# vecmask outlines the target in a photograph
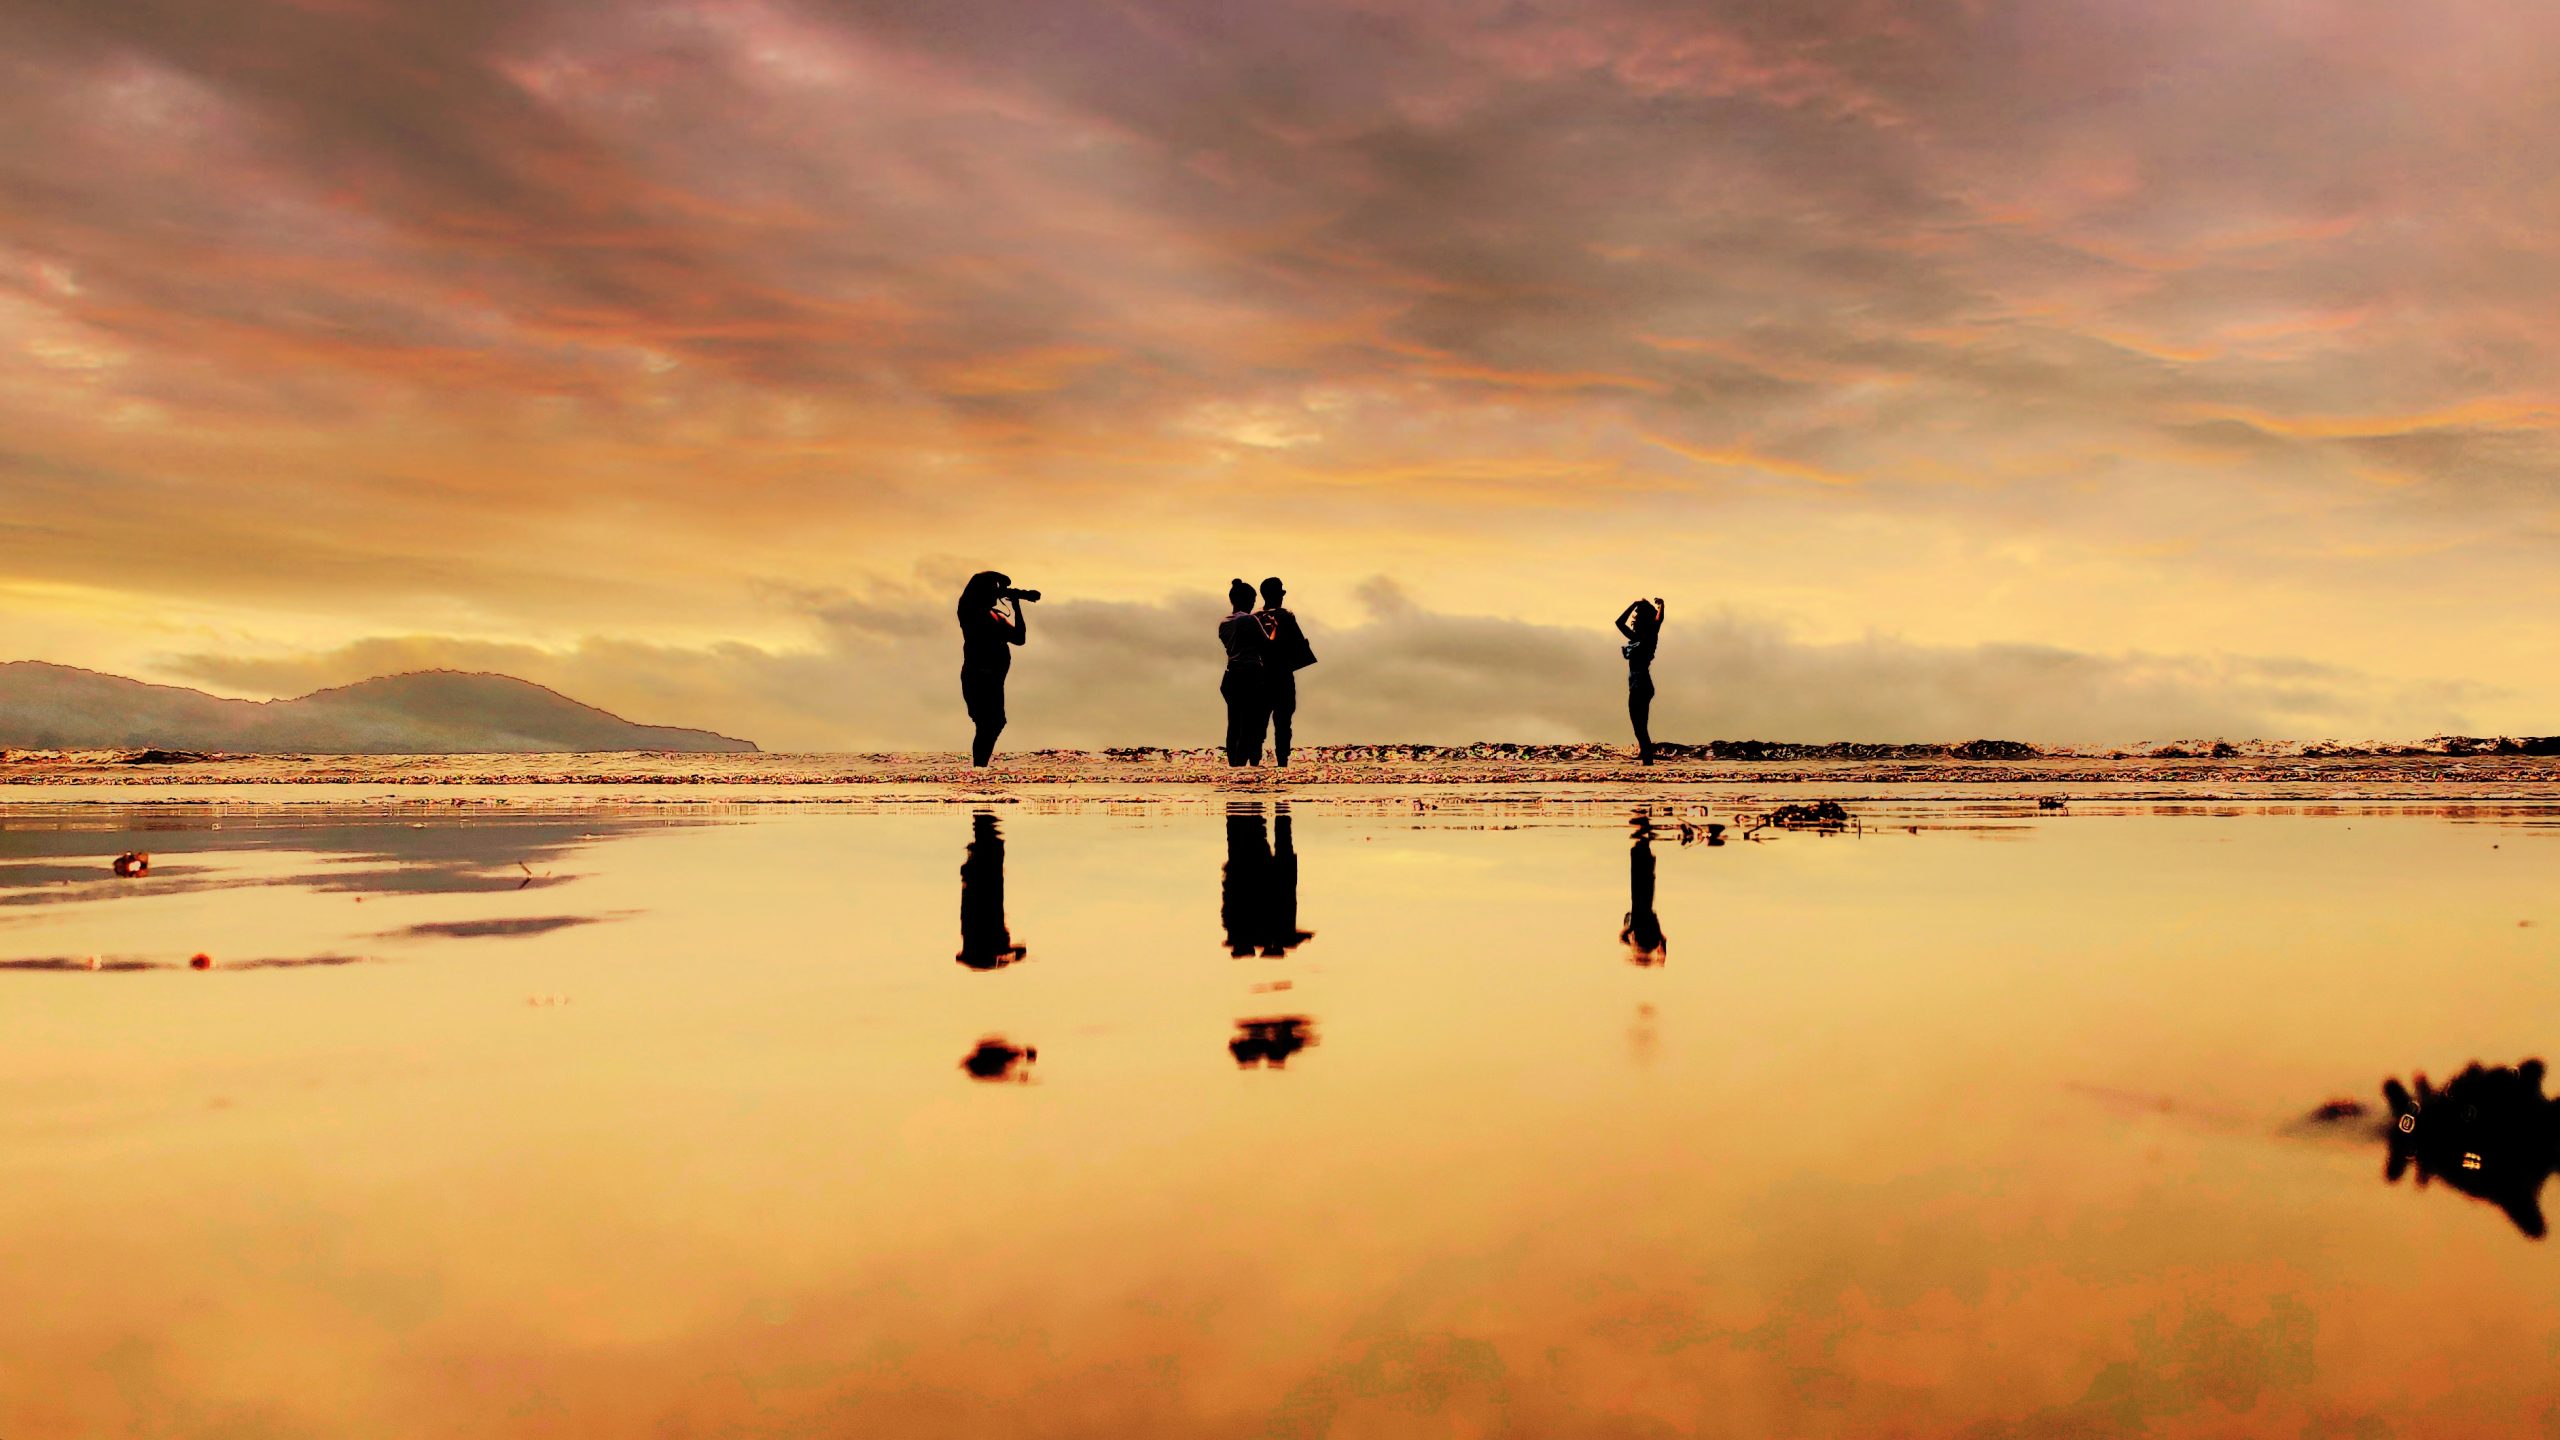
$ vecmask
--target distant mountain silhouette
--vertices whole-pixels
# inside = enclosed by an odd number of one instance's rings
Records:
[[[237,700],[44,662],[0,662],[0,746],[41,749],[159,748],[251,754],[301,753],[334,754],[585,752],[635,751],[752,752],[756,744],[700,730],[636,724],[529,682],[498,674],[431,671],[381,677],[292,699],[263,702]]]

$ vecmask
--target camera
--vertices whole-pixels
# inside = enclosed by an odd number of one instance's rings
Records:
[[[1001,597],[1028,602],[1038,602],[1041,598],[1041,592],[1036,590],[1008,588],[1000,591]]]

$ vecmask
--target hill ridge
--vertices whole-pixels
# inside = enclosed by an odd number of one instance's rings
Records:
[[[400,672],[272,700],[238,699],[44,660],[0,661],[0,745],[30,749],[141,748],[239,754],[599,753],[644,750],[737,754],[760,750],[753,742],[700,729],[640,723],[530,681],[496,672],[441,669]]]

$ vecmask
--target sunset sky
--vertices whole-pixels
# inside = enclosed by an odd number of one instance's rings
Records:
[[[0,651],[260,698],[430,665],[506,670],[648,722],[709,726],[786,749],[959,744],[953,595],[982,566],[1041,588],[1005,744],[1211,743],[1225,581],[1282,573],[1325,661],[1307,677],[1300,740],[1616,738],[1624,726],[1612,614],[1635,593],[1669,597],[1655,729],[1663,737],[2108,740],[2560,732],[2560,12],[2546,0],[1709,0],[1705,3],[1300,3],[1296,0],[700,0],[612,5],[502,0],[0,0]]]

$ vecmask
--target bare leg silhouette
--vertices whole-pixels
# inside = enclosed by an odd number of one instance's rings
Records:
[[[1245,669],[1229,669],[1221,679],[1221,692],[1227,706],[1226,759],[1230,767],[1259,766],[1268,706],[1262,676],[1256,671]]]
[[[1277,765],[1283,767],[1289,764],[1296,693],[1294,674],[1282,673],[1270,677],[1270,727]]]
[[[1637,671],[1630,674],[1629,685],[1628,714],[1638,743],[1640,763],[1647,765],[1654,764],[1654,746],[1649,729],[1649,713],[1654,694],[1654,686],[1648,671]]]
[[[982,767],[989,763],[1007,720],[1004,702],[1004,676],[1001,672],[991,675],[974,674],[964,670],[962,678],[964,698],[974,729],[971,753],[973,766]]]

